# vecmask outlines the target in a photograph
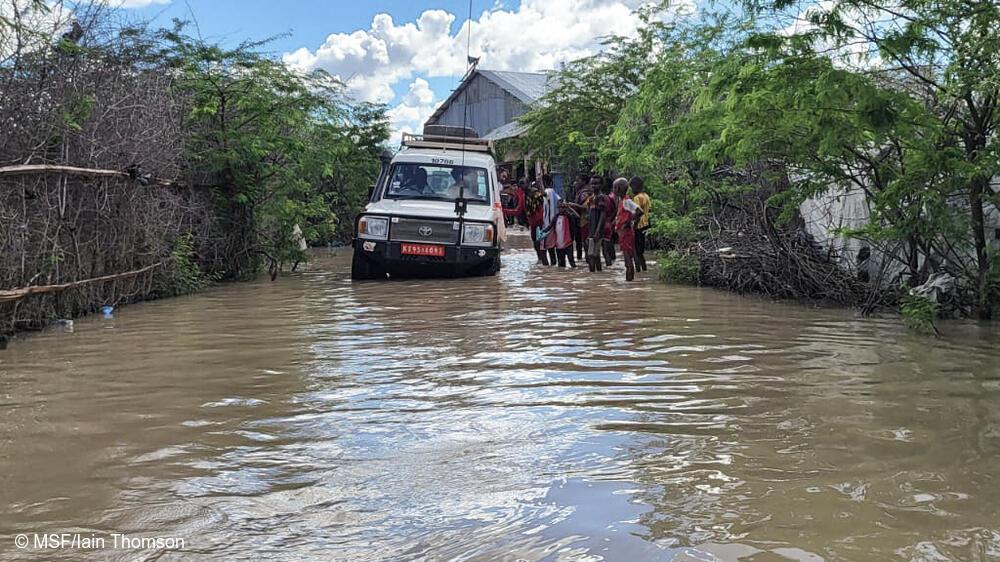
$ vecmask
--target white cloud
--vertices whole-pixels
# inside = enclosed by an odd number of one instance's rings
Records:
[[[400,103],[388,111],[393,134],[390,143],[398,143],[403,132],[412,133],[421,132],[423,124],[436,108],[440,101],[436,99],[434,93],[425,79],[417,77],[410,84],[407,92]]]
[[[405,104],[415,106],[431,104],[434,98],[434,94],[427,81],[421,78],[417,78],[410,85],[407,93],[403,100]]]
[[[415,72],[425,72],[431,75],[443,75],[429,72],[430,60],[441,56],[439,52],[450,50],[454,41],[449,29],[456,16],[440,10],[429,10],[422,13],[416,21],[396,25],[391,16],[383,13],[375,16],[369,29],[330,35],[315,52],[303,47],[285,56],[284,61],[293,67],[305,70],[322,68],[344,81],[354,95],[366,101],[387,102],[395,97],[391,86],[398,81],[411,78]]]
[[[452,14],[442,10],[426,10],[415,21],[396,23],[389,14],[377,14],[368,29],[330,35],[323,44],[314,50],[304,47],[285,55],[286,64],[305,70],[322,68],[346,82],[352,94],[367,101],[389,102],[394,99],[393,85],[418,75],[430,77],[460,76],[466,70],[466,44],[469,25]],[[523,0],[516,9],[505,10],[497,7],[484,12],[472,22],[471,55],[481,57],[481,67],[500,70],[533,71],[553,69],[563,62],[591,54],[600,48],[600,38],[611,34],[632,35],[640,22],[634,10],[649,0]],[[681,9],[694,9],[693,0],[678,3]]]

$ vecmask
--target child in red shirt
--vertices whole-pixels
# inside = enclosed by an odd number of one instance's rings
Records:
[[[626,281],[633,281],[635,273],[636,250],[635,243],[635,225],[644,211],[627,195],[628,181],[624,178],[617,178],[614,183],[614,189],[618,202],[614,223],[614,227],[623,255],[626,268]]]
[[[518,194],[518,189],[513,184],[507,183],[501,191],[502,210],[506,226],[512,226],[516,220],[523,212],[523,197]]]

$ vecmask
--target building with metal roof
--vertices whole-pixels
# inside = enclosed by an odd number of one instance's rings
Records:
[[[475,130],[480,137],[496,140],[517,136],[524,131],[515,121],[528,110],[530,106],[551,89],[553,81],[549,74],[489,70],[477,68],[470,72],[424,124],[431,125],[467,126]]]
[[[463,79],[459,85],[425,122],[425,126],[430,125],[465,126],[475,130],[478,137],[496,141],[517,137],[524,133],[525,127],[516,120],[555,86],[555,77],[549,73],[536,73],[501,71],[473,68]],[[523,154],[516,150],[499,155],[499,166],[510,173],[512,178],[538,179],[547,170],[552,172],[554,187],[561,190],[563,179],[559,172],[548,169],[546,163],[528,154]]]

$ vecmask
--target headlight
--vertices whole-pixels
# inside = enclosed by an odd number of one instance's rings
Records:
[[[488,246],[493,244],[493,225],[487,224],[465,223],[463,229],[463,236],[462,238],[463,244]]]
[[[388,218],[382,217],[376,217],[364,216],[359,219],[358,228],[358,237],[370,239],[385,240],[388,238]]]

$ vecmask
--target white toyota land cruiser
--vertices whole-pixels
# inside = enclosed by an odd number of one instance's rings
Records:
[[[474,131],[452,127],[427,127],[422,135],[403,134],[401,149],[383,169],[371,195],[369,204],[357,218],[354,233],[352,279],[384,279],[387,274],[404,276],[495,275],[500,268],[500,252],[506,236],[491,141],[476,138]]]

